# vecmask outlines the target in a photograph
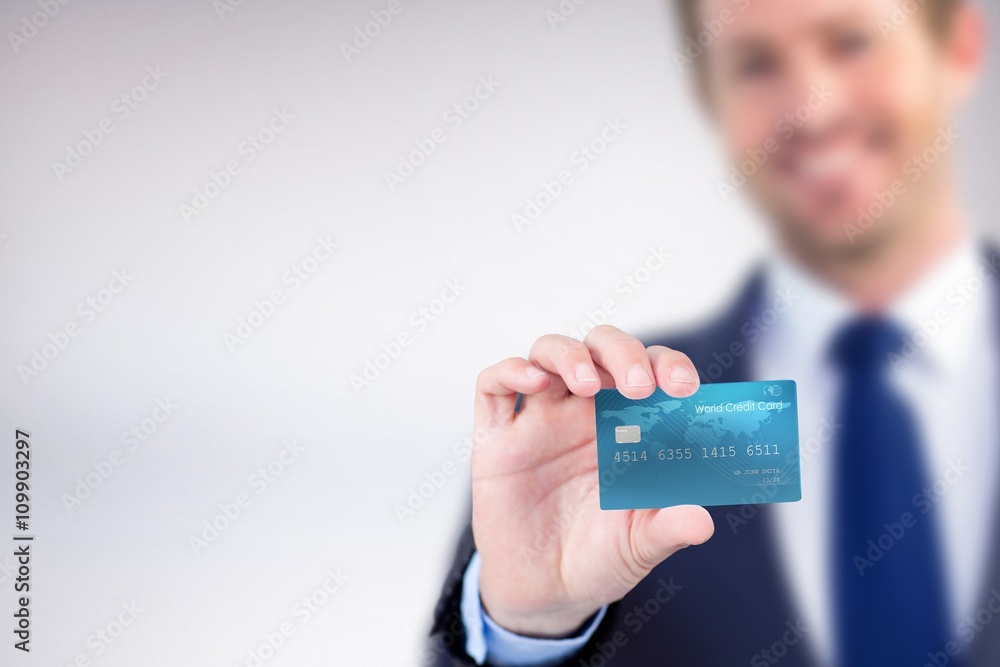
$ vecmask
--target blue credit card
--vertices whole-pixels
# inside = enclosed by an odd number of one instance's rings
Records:
[[[628,399],[615,389],[601,390],[595,397],[596,434],[601,506],[604,510],[654,508],[685,504],[708,506],[797,501],[801,499],[799,447],[796,389],[794,380],[703,384],[695,394],[686,398],[672,398],[659,388],[645,399]]]

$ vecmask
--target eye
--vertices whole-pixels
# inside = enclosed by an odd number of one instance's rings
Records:
[[[861,32],[852,32],[840,36],[835,40],[834,49],[838,55],[848,57],[858,55],[868,50],[870,46],[870,38],[868,34]]]
[[[737,65],[736,70],[737,78],[744,80],[750,80],[763,78],[773,73],[776,68],[776,63],[773,58],[766,54],[755,54],[742,59]]]

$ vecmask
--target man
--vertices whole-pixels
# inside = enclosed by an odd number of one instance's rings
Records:
[[[436,611],[428,657],[436,665],[845,665],[996,665],[1000,657],[1000,536],[997,526],[1000,430],[996,415],[1000,397],[998,257],[974,239],[957,200],[951,118],[971,89],[981,60],[983,23],[975,10],[962,0],[687,0],[678,2],[690,39],[685,48],[702,101],[737,165],[725,192],[744,187],[772,218],[783,252],[754,275],[728,312],[711,326],[684,336],[635,338],[611,326],[596,327],[582,343],[557,334],[539,337],[526,359],[510,358],[481,372],[474,405],[478,442],[472,460],[472,518]],[[649,396],[657,385],[674,397],[690,396],[702,382],[783,378],[798,380],[803,498],[799,503],[710,508],[683,506],[657,510],[601,511],[598,500],[593,395],[613,386],[629,399]]]

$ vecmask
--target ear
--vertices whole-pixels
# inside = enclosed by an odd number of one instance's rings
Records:
[[[970,2],[961,0],[955,9],[943,46],[948,63],[949,85],[949,101],[953,107],[958,107],[971,95],[983,66],[986,36],[985,20],[981,11]]]

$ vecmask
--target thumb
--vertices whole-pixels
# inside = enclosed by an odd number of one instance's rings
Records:
[[[707,541],[714,533],[714,523],[712,517],[705,508],[693,505],[685,505],[645,511],[633,525],[632,546],[633,556],[638,564],[648,571],[679,550],[688,546],[701,544]]]

